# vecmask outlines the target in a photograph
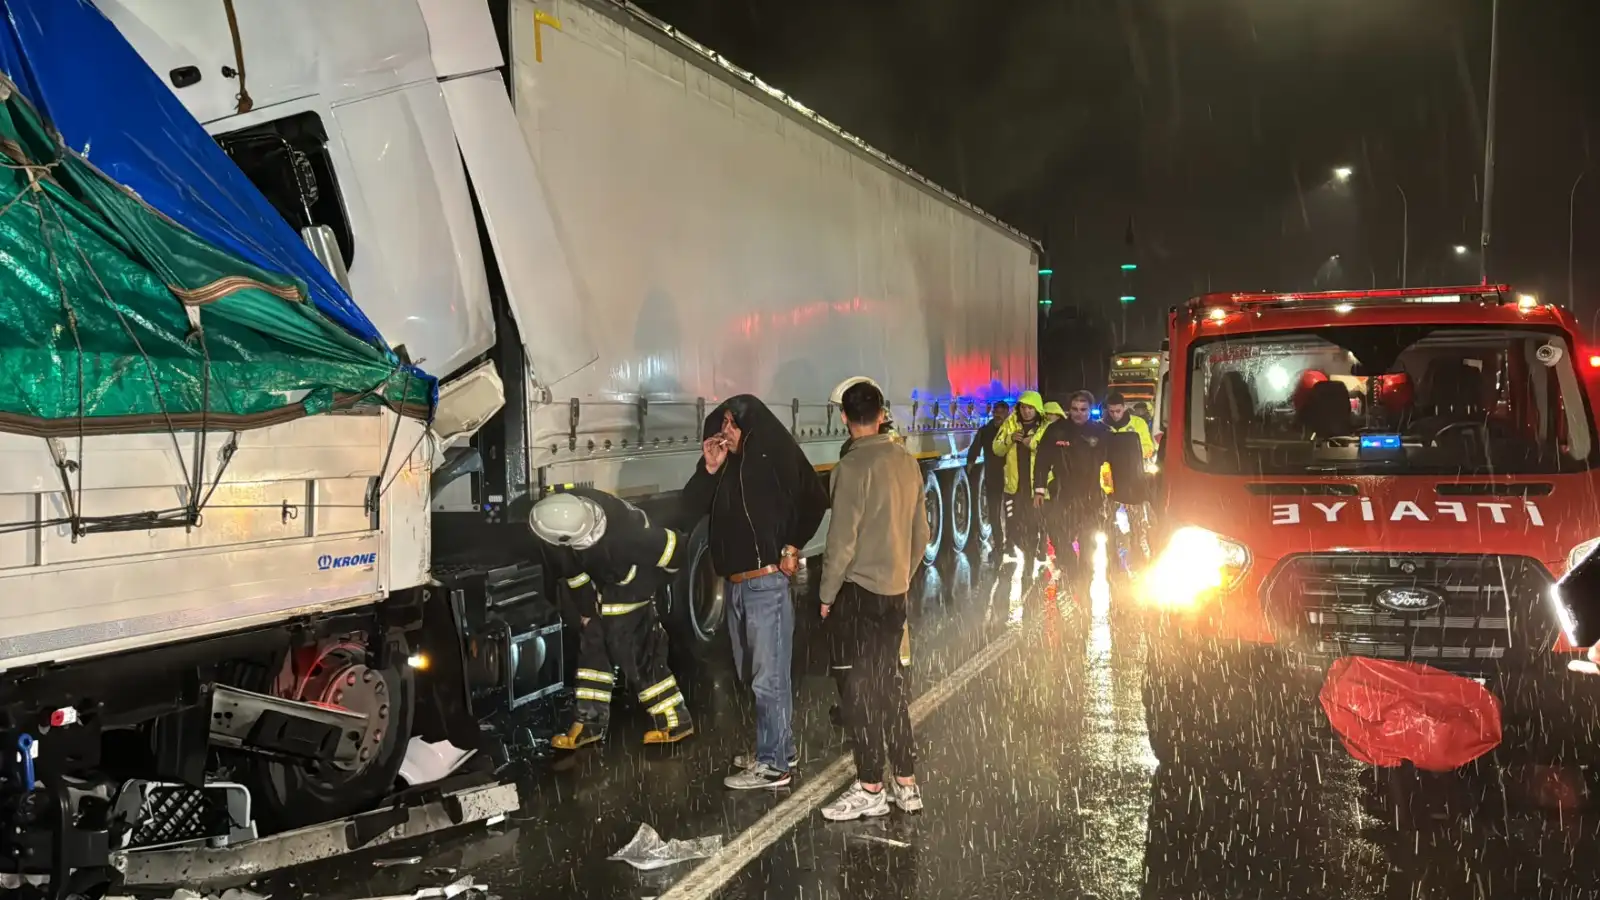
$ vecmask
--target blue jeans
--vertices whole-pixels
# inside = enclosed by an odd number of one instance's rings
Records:
[[[728,583],[729,627],[737,674],[741,681],[748,679],[755,697],[756,715],[756,760],[779,771],[788,771],[788,761],[795,753],[792,719],[793,699],[791,674],[795,617],[788,577],[778,571],[737,584]]]

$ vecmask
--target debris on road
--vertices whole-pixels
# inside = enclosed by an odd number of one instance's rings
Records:
[[[690,860],[710,857],[722,848],[723,840],[722,835],[713,835],[696,839],[663,841],[657,832],[648,824],[642,824],[631,841],[608,859],[626,862],[640,870],[653,870]]]

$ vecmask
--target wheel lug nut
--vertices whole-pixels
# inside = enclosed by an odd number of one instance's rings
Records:
[[[355,675],[356,674],[352,673],[347,676],[346,681],[347,685],[355,685],[357,680]]]
[[[362,679],[365,683],[371,683],[374,679],[374,673],[369,669],[363,672]]]
[[[386,719],[389,713],[389,709],[388,705],[381,705],[378,713],[379,719]]]
[[[343,691],[335,691],[333,694],[333,702],[338,703],[342,702],[343,696]]]

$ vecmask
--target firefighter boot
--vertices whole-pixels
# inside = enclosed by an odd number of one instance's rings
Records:
[[[639,693],[639,699],[648,705],[648,712],[653,716],[656,728],[646,732],[643,740],[646,745],[675,743],[693,734],[694,730],[692,719],[687,709],[683,695],[678,688],[675,678],[670,675]]]
[[[556,735],[552,740],[552,747],[558,750],[573,751],[603,741],[605,737],[606,730],[604,725],[597,725],[581,722],[575,722],[565,734]]]

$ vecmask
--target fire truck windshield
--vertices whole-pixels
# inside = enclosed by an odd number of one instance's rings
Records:
[[[1558,333],[1525,329],[1448,326],[1343,326],[1296,333],[1267,333],[1217,339],[1198,344],[1191,350],[1187,424],[1190,462],[1200,470],[1222,474],[1409,473],[1422,474],[1554,473],[1588,468],[1596,442],[1568,341]]]

